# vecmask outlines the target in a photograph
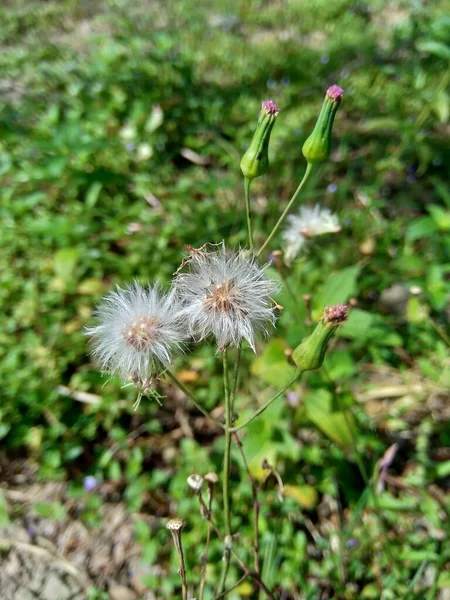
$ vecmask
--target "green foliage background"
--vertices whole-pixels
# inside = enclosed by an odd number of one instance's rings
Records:
[[[245,449],[256,472],[263,457],[275,463],[291,493],[281,507],[271,487],[263,509],[262,532],[270,578],[292,592],[296,585],[309,598],[316,598],[323,579],[330,580],[336,598],[379,598],[381,585],[385,598],[422,598],[445,586],[442,536],[412,527],[417,515],[425,515],[437,532],[443,532],[443,509],[427,490],[444,485],[450,473],[448,454],[437,451],[450,444],[446,415],[432,410],[427,400],[431,393],[449,401],[450,195],[448,189],[450,20],[441,2],[354,2],[349,0],[272,2],[229,0],[219,6],[204,0],[170,2],[3,2],[0,11],[0,240],[1,366],[0,436],[5,453],[38,461],[42,478],[73,479],[75,488],[87,473],[119,482],[131,511],[154,511],[147,496],[155,491],[163,497],[161,517],[174,510],[167,498],[174,497],[179,515],[191,515],[195,503],[186,492],[185,478],[199,464],[218,471],[221,441],[215,437],[183,440],[171,456],[152,450],[152,438],[167,431],[171,410],[147,399],[133,412],[134,391],[115,380],[106,381],[89,362],[83,328],[90,323],[93,306],[115,283],[160,279],[167,284],[182,259],[182,247],[229,238],[234,245],[245,244],[242,183],[238,164],[251,136],[262,99],[273,98],[282,109],[272,137],[270,174],[253,185],[256,230],[259,244],[296,188],[304,168],[300,147],[313,126],[327,85],[339,83],[346,93],[335,124],[333,156],[306,200],[324,204],[338,213],[344,230],[315,242],[287,277],[289,289],[278,301],[285,306],[275,337],[255,358],[246,353],[245,362],[256,378],[244,380],[240,403],[244,415],[265,387],[283,384],[288,369],[284,350],[295,346],[308,331],[302,294],[311,294],[315,319],[324,305],[356,298],[358,303],[323,371],[302,382],[295,405],[278,402],[264,418],[250,427]],[[400,442],[399,474],[408,465],[406,480],[416,491],[381,496],[387,528],[398,526],[391,542],[402,551],[398,562],[389,570],[389,557],[380,550],[380,526],[367,504],[367,489],[355,462],[355,442],[369,477],[389,443]],[[424,391],[375,418],[355,397],[371,386],[370,369],[406,381],[420,381]],[[213,348],[201,347],[179,361],[177,367],[194,373],[197,392],[210,410],[221,401],[221,380]],[[304,519],[317,520],[320,500],[331,496],[343,504],[346,520],[340,532],[341,552],[331,551],[331,537],[321,536],[312,562]],[[167,561],[166,532],[150,532],[143,523],[137,527],[147,562]],[[236,526],[247,534],[245,512],[250,493],[236,475]],[[179,581],[173,568],[173,576],[149,577],[148,586],[170,598]],[[402,285],[404,301],[387,307],[382,291]],[[100,403],[83,404],[68,395],[67,390],[101,395]],[[435,567],[432,585],[412,579],[422,565]],[[149,426],[137,445],[126,444],[128,433],[145,422]],[[186,543],[197,543],[202,520],[195,516]],[[120,455],[106,461],[105,453],[116,441],[125,445]],[[363,539],[355,555],[345,547],[347,538]]]

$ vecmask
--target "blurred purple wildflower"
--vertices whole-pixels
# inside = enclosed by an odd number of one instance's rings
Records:
[[[97,489],[98,483],[95,477],[91,475],[84,477],[83,484],[83,486],[86,492],[91,493]]]

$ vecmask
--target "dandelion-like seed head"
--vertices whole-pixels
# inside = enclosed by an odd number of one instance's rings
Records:
[[[95,312],[98,322],[96,326],[86,330],[92,341],[92,355],[98,362],[102,370],[129,380],[142,388],[144,392],[148,391],[150,378],[171,362],[173,352],[181,350],[181,345],[186,336],[180,317],[179,303],[173,293],[163,293],[158,285],[145,287],[135,283],[123,289],[118,287],[103,298]]]
[[[220,350],[232,345],[238,345],[244,338],[254,350],[256,332],[267,334],[269,325],[275,322],[275,305],[272,298],[278,291],[278,284],[266,276],[266,266],[260,267],[253,258],[247,258],[243,251],[233,252],[227,249],[222,243],[218,249],[210,249],[206,246],[198,250],[190,251],[190,257],[184,263],[188,271],[178,273],[174,280],[174,287],[183,305],[182,311],[191,333],[201,340],[213,334]]]
[[[285,257],[288,262],[292,260],[297,256],[307,239],[328,233],[334,233],[339,232],[341,228],[339,222],[338,217],[326,208],[322,208],[319,204],[312,207],[303,206],[297,214],[288,216],[287,221],[288,225],[284,231],[282,236],[285,243]]]

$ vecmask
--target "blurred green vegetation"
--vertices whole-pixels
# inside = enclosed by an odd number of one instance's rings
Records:
[[[275,336],[256,358],[245,352],[244,362],[255,376],[243,382],[239,413],[248,413],[264,387],[283,385],[288,367],[285,350],[294,347],[309,330],[302,294],[311,294],[313,318],[318,318],[323,305],[355,299],[357,305],[321,371],[310,375],[286,402],[280,401],[250,427],[244,446],[255,476],[264,457],[278,468],[286,486],[286,500],[280,505],[274,485],[269,485],[260,520],[268,583],[314,600],[328,581],[331,598],[399,598],[431,598],[450,583],[443,570],[444,491],[449,479],[448,432],[450,283],[449,102],[450,19],[441,2],[326,1],[292,2],[178,0],[174,2],[66,2],[3,2],[0,11],[0,227],[1,377],[0,436],[5,453],[37,461],[42,478],[81,480],[88,473],[116,482],[132,511],[149,511],[165,517],[177,506],[177,514],[191,519],[185,542],[197,548],[205,527],[186,488],[185,478],[198,467],[219,471],[222,440],[205,434],[177,442],[171,452],[152,447],[152,441],[173,427],[174,393],[163,383],[166,406],[146,399],[133,411],[134,389],[102,377],[88,359],[84,329],[99,298],[116,283],[159,279],[168,284],[181,259],[183,246],[228,239],[235,245],[245,244],[240,157],[251,137],[261,100],[271,98],[282,108],[272,136],[270,174],[253,184],[256,239],[260,244],[297,185],[304,169],[300,147],[313,126],[327,86],[337,82],[346,92],[335,126],[333,155],[306,200],[324,204],[340,215],[343,232],[317,240],[289,272],[278,273],[288,283],[279,301],[284,307]],[[213,348],[201,346],[178,362],[209,410],[221,401],[221,378]],[[360,469],[371,477],[385,449],[395,441],[401,446],[393,469],[405,485],[380,495],[384,521],[376,519]],[[167,561],[170,550],[165,530],[151,531],[143,521],[136,529],[148,564]],[[245,540],[250,490],[235,472],[236,527]],[[149,575],[148,586],[171,598],[179,582],[174,562],[171,576]],[[327,533],[319,527],[329,498],[340,505],[343,522]],[[383,548],[383,522],[398,560],[392,563]],[[372,393],[383,386],[405,389],[397,396]],[[198,575],[199,550],[189,555],[190,568]],[[311,525],[317,528],[314,557],[310,555]],[[81,391],[93,394],[91,404],[73,398]],[[213,564],[220,566],[221,546],[213,546]],[[126,436],[144,424],[141,435],[132,443]],[[106,452],[115,443],[122,449],[112,457]],[[93,524],[94,507],[86,519]]]

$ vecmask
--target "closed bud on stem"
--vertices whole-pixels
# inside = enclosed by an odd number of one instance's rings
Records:
[[[195,493],[199,493],[202,487],[204,481],[203,477],[197,474],[192,474],[187,478],[187,482],[189,486],[194,492]]]
[[[299,370],[303,372],[320,368],[323,362],[327,349],[328,343],[336,331],[340,324],[345,322],[347,318],[347,306],[344,304],[340,304],[324,309],[323,315],[312,334],[301,343],[293,352],[292,357]]]
[[[308,163],[315,164],[325,161],[329,158],[331,151],[331,136],[334,119],[344,93],[343,89],[336,85],[332,85],[327,91],[324,102],[317,121],[313,131],[303,145],[302,152]]]
[[[279,112],[278,106],[271,100],[262,102],[262,107],[256,129],[251,143],[249,147],[242,158],[240,165],[244,177],[250,181],[255,178],[264,175],[268,170],[269,165],[268,150],[271,132]]]

